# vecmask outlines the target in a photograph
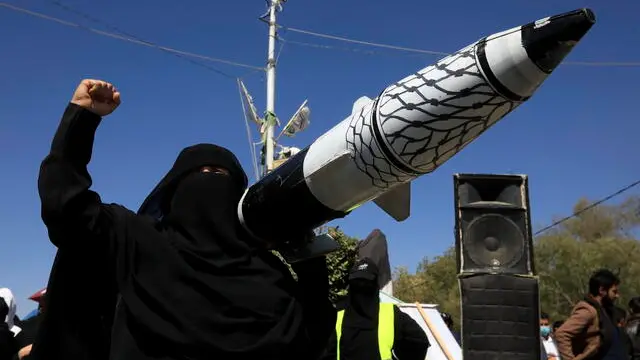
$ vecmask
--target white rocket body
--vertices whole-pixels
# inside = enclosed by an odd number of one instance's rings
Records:
[[[240,220],[255,237],[276,241],[277,232],[266,229],[267,212],[275,213],[283,209],[299,212],[288,224],[294,233],[343,216],[370,199],[399,222],[410,215],[410,182],[417,177],[432,172],[531,96],[594,23],[594,15],[590,10],[582,9],[541,20],[488,36],[389,86],[375,100],[363,96],[355,102],[351,114],[303,150],[249,189],[241,201],[238,208]]]
[[[324,134],[311,145],[304,166],[306,181],[314,195],[327,207],[338,210],[347,211],[370,200],[375,199],[392,189],[407,184],[401,191],[409,191],[408,182],[419,176],[433,171],[529,97],[548,75],[542,71],[531,61],[522,45],[522,33],[519,27],[486,37],[486,52],[489,65],[499,81],[521,97],[520,101],[510,100],[499,95],[486,79],[476,54],[477,42],[413,74],[386,88],[376,101],[363,97],[354,103],[353,114]],[[409,195],[399,198],[396,192],[392,216],[401,221],[409,215]],[[377,130],[382,135],[383,145],[377,142],[373,133]],[[381,147],[389,148],[393,160],[387,158]],[[404,168],[395,167],[393,161],[402,164]]]

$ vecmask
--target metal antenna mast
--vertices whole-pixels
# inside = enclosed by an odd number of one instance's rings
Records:
[[[275,95],[276,55],[277,27],[276,18],[277,12],[282,10],[282,5],[287,0],[266,0],[269,4],[268,21],[269,29],[268,48],[267,71],[266,109],[265,119],[265,128],[263,149],[262,154],[264,157],[263,177],[273,170],[275,146],[274,129],[278,121],[275,112]],[[264,20],[268,17],[266,13],[262,18]]]

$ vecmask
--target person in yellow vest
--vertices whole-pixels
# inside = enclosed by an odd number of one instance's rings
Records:
[[[429,346],[429,342],[427,336],[420,326],[408,315],[404,313],[394,304],[380,302],[378,280],[378,269],[374,262],[366,258],[357,262],[349,274],[349,293],[344,309],[338,310],[335,332],[331,339],[322,360],[390,360],[394,358],[400,360],[424,360]]]

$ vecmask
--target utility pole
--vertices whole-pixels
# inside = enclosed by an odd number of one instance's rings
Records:
[[[267,71],[266,111],[265,118],[266,124],[263,149],[264,161],[263,176],[267,175],[273,169],[275,146],[274,131],[277,121],[275,110],[275,90],[276,54],[275,50],[277,38],[277,30],[276,15],[281,6],[286,0],[268,0],[270,3],[268,21],[269,29]]]

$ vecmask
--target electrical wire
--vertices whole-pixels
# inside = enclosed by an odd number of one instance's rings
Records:
[[[55,5],[68,12],[72,13],[92,22],[99,24],[107,28],[107,29],[125,36],[147,44],[164,52],[177,57],[195,65],[202,67],[208,70],[228,78],[235,78],[235,77],[221,70],[194,60],[184,55],[166,50],[153,43],[126,32],[114,26],[83,12],[77,10],[57,0],[51,0],[50,2]]]
[[[444,56],[452,54],[451,53],[439,51],[414,48],[407,47],[389,44],[365,41],[346,37],[338,36],[317,32],[290,27],[282,26],[280,27],[288,31],[316,37],[339,41],[375,47],[420,54]],[[582,66],[605,67],[640,67],[640,62],[617,62],[609,61],[597,62],[575,61],[565,61],[561,63],[567,65]],[[287,40],[288,43],[327,49],[334,49],[333,47],[319,44],[304,43]]]
[[[0,2],[0,6],[16,11],[59,23],[65,25],[79,28],[102,35],[154,48],[170,54],[196,65],[226,77],[236,79],[240,87],[240,79],[248,76],[254,73],[260,72],[264,73],[264,68],[230,61],[187,52],[158,45],[149,41],[144,40],[132,34],[122,30],[90,15],[75,9],[57,0],[51,0],[50,2],[66,11],[82,17],[92,22],[102,25],[115,33],[110,33],[73,23],[44,14],[17,7],[12,5]],[[193,57],[214,62],[218,62],[252,69],[242,77],[235,77],[214,67],[193,60],[189,57]],[[256,160],[255,146],[253,144],[249,125],[242,93],[240,93],[242,107],[252,159],[252,165],[256,178],[259,178]],[[283,45],[283,43],[279,51],[281,54]]]
[[[636,186],[640,185],[640,180],[638,180],[626,186],[625,186],[601,199],[570,215],[558,220],[547,226],[535,232],[536,236],[548,230],[569,220],[576,217],[585,212],[609,200],[622,194]]]
[[[388,55],[410,57],[424,57],[424,54],[401,52],[389,52],[374,50],[369,49],[371,48],[362,48],[339,46],[335,46],[323,44],[297,41],[281,38],[280,40],[289,44],[294,45],[314,48],[328,50],[334,50],[346,52],[350,52],[365,55]]]
[[[278,65],[280,57],[282,54],[286,42],[282,40],[278,34],[276,32],[276,40],[280,41],[280,46],[275,59],[275,64]],[[286,28],[285,31],[286,33]]]
[[[385,48],[395,50],[412,52],[416,53],[420,53],[432,55],[447,55],[450,53],[445,53],[438,51],[427,50],[400,46],[394,45],[371,42],[353,39],[349,38],[326,34],[300,29],[288,27],[283,26],[286,30],[307,35],[341,41],[376,47]]]
[[[103,36],[140,45],[154,48],[177,55],[188,57],[240,67],[263,71],[266,68],[224,59],[198,54],[160,45],[150,42],[138,39],[130,35],[124,36],[81,25],[3,2],[0,2],[0,6],[11,10],[58,23],[66,26],[78,28]],[[421,54],[444,56],[449,55],[449,52],[413,48],[388,44],[379,43],[360,40],[327,34],[301,29],[283,26],[278,27],[293,32],[323,38],[375,47]],[[598,62],[576,61],[565,61],[561,64],[568,65],[602,67],[640,67],[640,62],[624,62],[604,61]],[[326,45],[300,42],[281,39],[289,43],[326,49],[336,49],[338,48]],[[358,49],[342,49],[347,51],[360,52],[371,54],[376,54],[373,52],[362,51]],[[227,77],[237,78],[228,74],[220,74]],[[195,62],[200,67],[204,64]],[[219,70],[208,69],[220,73]],[[80,13],[74,9],[73,12]],[[60,7],[67,7],[65,4]],[[60,6],[59,2],[55,2]]]
[[[145,41],[136,39],[129,36],[124,36],[111,32],[104,31],[97,29],[85,26],[48,15],[12,5],[4,2],[0,2],[1,7],[54,22],[70,27],[86,30],[95,34],[148,47],[155,48],[162,51],[191,58],[194,58],[210,62],[220,63],[238,67],[264,71],[264,67],[260,67],[233,61],[194,53],[160,45]],[[223,76],[229,76],[227,73]],[[231,77],[235,79],[237,77]],[[201,63],[196,63],[202,65]]]

